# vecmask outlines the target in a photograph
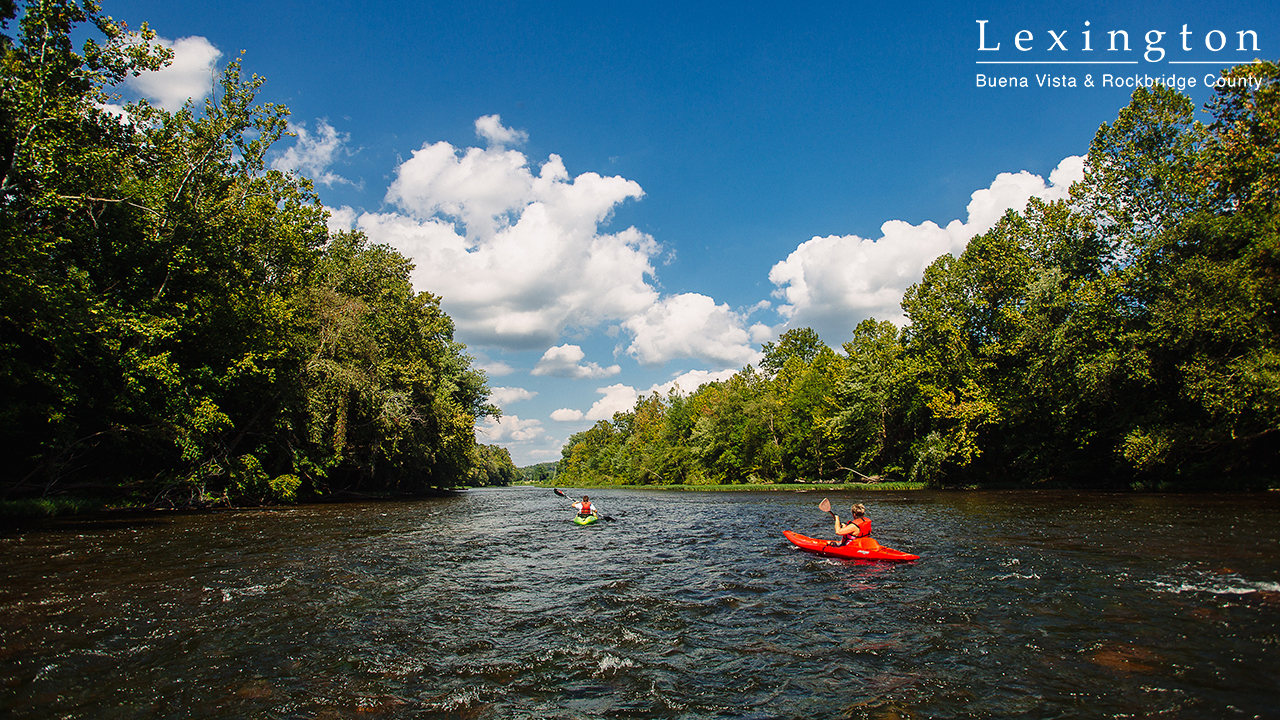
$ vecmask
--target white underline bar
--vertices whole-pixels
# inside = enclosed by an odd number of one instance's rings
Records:
[[[975,61],[976,64],[999,64],[1012,65],[1035,64],[1064,65],[1072,64],[1079,65],[1137,65],[1140,61]]]

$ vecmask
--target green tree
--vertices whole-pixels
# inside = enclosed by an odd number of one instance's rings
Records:
[[[1276,218],[1270,156],[1255,149],[1275,145],[1275,67],[1264,64],[1229,71],[1233,74],[1257,72],[1264,82],[1256,90],[1230,89],[1210,106],[1219,118],[1208,128],[1192,121],[1189,100],[1167,89],[1139,90],[1114,124],[1101,127],[1090,149],[1084,181],[1073,188],[1071,202],[1032,203],[1021,213],[1009,213],[989,232],[973,239],[960,258],[941,257],[903,300],[909,317],[904,357],[927,413],[915,428],[914,466],[951,481],[1066,482],[1073,484],[1192,487],[1225,473],[1246,483],[1274,467],[1277,412],[1274,257]]]
[[[595,482],[617,482],[623,479],[618,477],[616,460],[626,436],[609,421],[601,420],[588,430],[573,434],[562,448],[562,458],[559,462],[559,482],[570,485],[577,483],[584,484]]]
[[[843,477],[849,470],[842,465],[843,447],[838,439],[833,422],[839,410],[836,399],[838,386],[846,371],[846,358],[837,354],[824,344],[815,353],[794,353],[784,363],[774,377],[772,393],[777,399],[779,412],[778,431],[783,469],[783,478],[788,481],[830,480]]]
[[[810,327],[792,329],[784,332],[777,342],[766,342],[762,347],[763,358],[760,363],[760,371],[769,375],[773,375],[781,371],[789,359],[794,358],[805,364],[811,363],[827,347],[822,341],[816,331]]]
[[[479,445],[476,449],[478,460],[472,468],[468,477],[468,484],[472,486],[507,486],[520,478],[520,472],[514,465],[507,449],[494,445]]]
[[[158,68],[168,57],[151,46],[146,28],[131,37],[90,2],[31,0],[23,12],[16,38],[4,38],[0,103],[0,446],[11,460],[0,480],[5,496],[82,490],[147,502],[290,501],[305,493],[339,489],[410,491],[458,484],[477,460],[474,419],[490,413],[484,375],[473,369],[436,297],[411,291],[408,260],[357,235],[328,236],[325,213],[306,178],[267,169],[268,149],[287,131],[287,108],[256,101],[262,78],[242,76],[238,61],[227,66],[213,99],[170,113],[136,102],[119,118],[100,109],[111,86],[131,73]],[[87,22],[106,38],[74,53],[69,37]]]
[[[521,479],[526,482],[543,483],[549,483],[554,481],[558,474],[558,462],[554,461],[519,468],[521,475]]]
[[[750,365],[727,380],[704,385],[694,397],[701,410],[690,437],[690,444],[708,479],[721,484],[780,480],[783,476],[780,418],[777,396],[771,392],[771,381]]]
[[[901,476],[904,470],[894,462],[906,452],[901,445],[906,430],[903,412],[906,406],[903,353],[899,329],[890,322],[868,319],[859,323],[853,332],[853,339],[842,346],[848,358],[844,376],[835,390],[837,411],[831,421],[832,432],[838,439],[842,462],[847,463],[850,470],[865,475],[891,472]]]
[[[413,264],[386,246],[368,245],[364,235],[343,232],[332,238],[315,271],[316,283],[301,296],[306,305],[299,334],[309,342],[308,352],[301,374],[310,463],[299,470],[321,488],[333,481],[346,485],[412,491],[455,484],[477,460],[474,438],[475,418],[500,412],[488,404],[484,373],[472,369],[464,347],[453,339],[453,323],[439,307],[439,299],[428,293],[414,293],[408,278]]]
[[[1188,97],[1164,85],[1152,89],[1140,88],[1134,92],[1130,104],[1122,110],[1114,123],[1100,125],[1086,158],[1085,180],[1072,189],[1073,204],[1093,220],[1101,233],[1112,245],[1112,262],[1124,264],[1144,245],[1202,206],[1206,199],[1206,176],[1200,170],[1203,164],[1202,149],[1206,139],[1206,129],[1193,119],[1195,107]]]

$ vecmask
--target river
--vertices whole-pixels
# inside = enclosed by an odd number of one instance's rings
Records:
[[[578,528],[566,501],[540,488],[493,488],[422,501],[298,506],[280,509],[68,519],[0,539],[0,715],[15,718],[937,718],[1280,718],[1280,495],[1149,495],[1047,492],[829,492],[838,510],[863,501],[881,544],[923,556],[903,565],[817,558],[788,544],[782,530],[830,537],[831,519],[817,508],[822,493],[589,490],[613,521]]]

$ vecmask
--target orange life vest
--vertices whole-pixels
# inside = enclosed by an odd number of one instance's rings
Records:
[[[588,501],[584,501],[580,503],[579,502],[580,508],[578,512],[579,516],[588,516],[592,514],[591,503]]]
[[[871,531],[871,522],[866,516],[852,520],[853,523],[859,527],[855,537],[865,537],[870,535]]]
[[[850,522],[856,526],[856,531],[842,536],[843,540],[842,545],[847,544],[855,539],[869,536],[871,531],[871,522],[869,518],[865,517],[856,518]]]

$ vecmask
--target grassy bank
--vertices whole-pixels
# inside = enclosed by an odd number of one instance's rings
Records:
[[[322,496],[304,496],[296,503],[264,503],[244,502],[234,505],[220,498],[215,498],[203,504],[183,506],[159,505],[131,501],[120,498],[108,499],[89,497],[64,496],[42,499],[0,500],[0,531],[31,526],[51,519],[104,513],[137,513],[178,511],[187,512],[246,509],[268,507],[286,507],[297,504],[347,503],[408,500],[451,496],[469,489],[463,485],[450,488],[430,489],[413,493],[377,490],[365,492],[342,491]]]
[[[47,499],[29,499],[0,501],[0,528],[10,526],[21,525],[60,516],[74,515],[92,512],[102,509],[104,504],[101,500],[87,498],[59,497]]]

